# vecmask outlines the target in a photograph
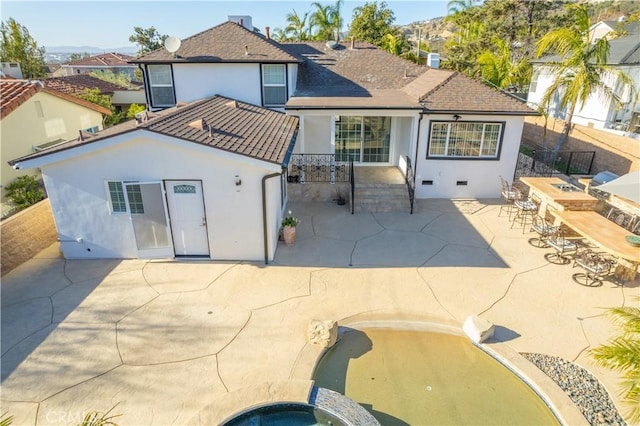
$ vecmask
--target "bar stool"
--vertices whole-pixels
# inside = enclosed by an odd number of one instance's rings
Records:
[[[539,199],[533,195],[529,199],[517,190],[516,195],[516,199],[514,204],[516,212],[511,225],[512,229],[516,222],[519,222],[522,227],[522,233],[524,234],[527,224],[533,224],[533,219],[535,215],[537,215],[540,203]]]

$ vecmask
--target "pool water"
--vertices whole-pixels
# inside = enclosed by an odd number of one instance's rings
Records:
[[[527,385],[508,369],[469,341],[466,337],[422,331],[371,328],[346,332],[336,345],[324,355],[314,373],[316,385],[340,392],[363,406],[384,425],[472,424],[547,425],[559,425],[558,420],[540,397]]]
[[[295,404],[277,403],[253,409],[246,413],[240,415],[229,421],[224,423],[224,426],[345,426],[344,423],[328,413],[311,406],[302,404]]]

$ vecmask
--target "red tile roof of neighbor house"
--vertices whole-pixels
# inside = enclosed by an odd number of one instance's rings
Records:
[[[131,66],[128,62],[136,58],[131,56],[113,52],[109,52],[72,61],[62,65],[79,66],[105,67],[124,66]]]
[[[292,63],[301,62],[302,59],[285,50],[282,45],[256,32],[249,31],[241,25],[228,21],[182,40],[180,48],[175,52],[176,56],[163,48],[156,50],[131,61],[133,63],[174,62],[178,63],[185,62],[217,63],[221,62],[266,63],[270,62],[285,63]]]
[[[79,98],[63,93],[53,89],[45,88],[40,81],[20,80],[12,80],[0,79],[0,119],[4,118],[37,93],[41,91],[104,114],[111,115],[111,110]]]
[[[279,112],[220,96],[213,97],[193,102],[187,105],[170,108],[157,113],[149,113],[149,119],[140,123],[133,120],[114,126],[94,134],[61,144],[52,148],[17,159],[9,161],[11,165],[26,160],[45,156],[58,152],[89,144],[115,136],[138,130],[144,130],[172,137],[280,165],[284,164],[294,145],[297,133],[299,118]]]
[[[125,91],[127,88],[105,81],[87,74],[76,74],[76,75],[60,77],[53,77],[42,80],[46,88],[54,89],[64,93],[76,96],[84,93],[85,89],[92,89],[97,88],[101,93],[110,95],[117,91]]]

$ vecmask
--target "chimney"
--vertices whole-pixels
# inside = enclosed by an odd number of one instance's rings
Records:
[[[351,36],[351,49],[354,50],[355,48],[355,37],[353,36]]]
[[[270,27],[268,26],[266,26],[265,29],[266,38],[269,39],[270,39]]]

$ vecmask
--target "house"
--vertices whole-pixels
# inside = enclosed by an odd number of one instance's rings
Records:
[[[538,114],[518,99],[454,72],[414,64],[366,43],[354,42],[344,44],[315,42],[278,43],[257,31],[243,17],[214,27],[183,40],[175,53],[160,49],[131,61],[142,68],[150,118],[138,124],[126,123],[84,138],[9,162],[18,169],[40,167],[50,197],[65,258],[200,256],[213,259],[269,260],[274,257],[281,215],[285,211],[291,185],[301,185],[304,179],[292,180],[292,161],[299,170],[325,170],[332,180],[338,167],[353,164],[358,170],[391,169],[415,177],[415,195],[419,198],[463,198],[500,197],[499,176],[513,177],[525,116]],[[406,201],[406,186],[400,188]]]
[[[2,156],[6,160],[23,156],[45,148],[50,145],[59,143],[78,137],[79,131],[96,132],[103,128],[103,114],[110,115],[110,111],[100,106],[49,88],[45,88],[42,82],[12,79],[0,79],[0,127]],[[1,173],[0,183],[5,186],[18,177],[25,174],[34,174],[34,171],[15,170],[4,161],[0,169]],[[3,188],[2,193],[2,209],[4,215],[10,207],[5,204],[5,192]]]
[[[105,258],[200,257],[221,260],[268,260],[273,258],[278,239],[279,226],[286,199],[286,186],[281,169],[287,165],[297,135],[298,119],[279,112],[220,96],[213,97],[172,108],[115,126],[94,135],[85,135],[73,141],[10,161],[16,169],[40,168],[49,195],[64,258]]]
[[[23,75],[22,73],[20,64],[17,62],[0,62],[0,72],[4,79],[5,78],[23,79]]]
[[[62,77],[53,77],[42,80],[45,86],[76,97],[85,93],[85,91],[97,88],[101,93],[110,97],[112,104],[116,110],[126,112],[131,104],[145,105],[146,99],[142,85],[131,84],[129,88],[120,86],[100,79],[87,74],[78,74]]]
[[[629,91],[623,89],[617,77],[612,74],[606,74],[601,77],[607,86],[611,88],[622,98],[623,103],[620,107],[616,102],[606,100],[598,93],[591,94],[582,107],[577,106],[572,119],[573,123],[603,130],[611,131],[640,139],[640,103],[630,95]],[[640,93],[640,26],[636,23],[621,23],[617,21],[602,21],[591,27],[591,38],[595,40],[607,36],[620,25],[626,31],[628,35],[608,40],[610,47],[607,65],[612,69],[623,72],[634,82],[636,93]],[[547,56],[532,61],[533,69],[527,102],[533,109],[542,106],[547,108],[551,116],[561,119],[566,117],[566,109],[559,108],[560,94],[555,95],[548,106],[541,105],[544,94],[551,85],[555,78],[547,64],[560,59],[553,56]]]
[[[132,80],[136,80],[134,73],[137,67],[129,63],[135,57],[113,52],[100,54],[72,61],[62,64],[59,69],[54,72],[53,76],[57,77],[81,74],[87,74],[93,72],[103,72],[110,71],[115,74],[119,73],[128,75]]]
[[[159,109],[217,94],[270,108],[281,109],[300,118],[300,132],[295,154],[328,154],[338,161],[353,160],[357,165],[378,166],[400,166],[410,162],[415,168],[417,198],[498,197],[500,192],[498,175],[513,176],[525,115],[537,115],[535,111],[516,99],[457,73],[417,65],[383,51],[367,43],[342,44],[317,42],[279,43],[253,30],[251,24],[228,21],[183,40],[176,52],[159,49],[130,62],[140,65],[143,71],[148,102],[152,109]]]

